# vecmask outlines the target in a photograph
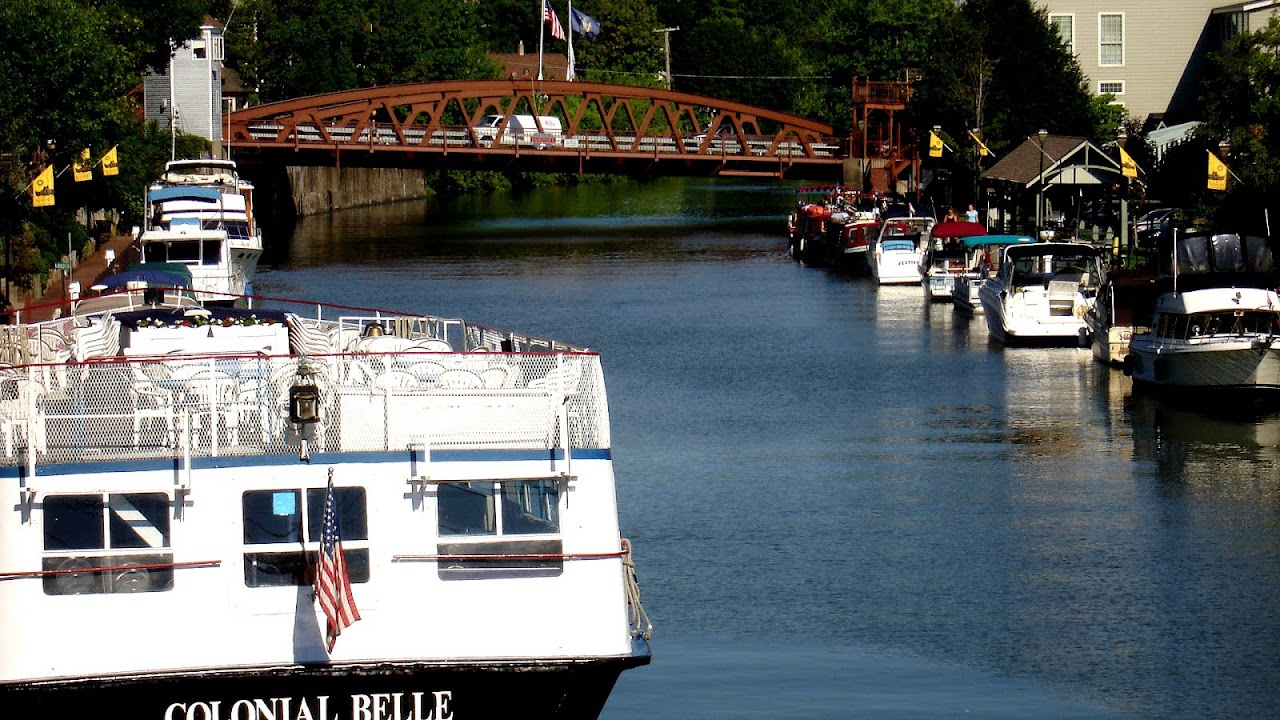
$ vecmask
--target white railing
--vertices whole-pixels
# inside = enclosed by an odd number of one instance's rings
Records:
[[[352,352],[304,356],[294,355],[180,356],[162,361],[119,357],[83,362],[18,366],[0,372],[0,466],[156,458],[230,456],[299,453],[305,437],[311,453],[446,448],[498,448],[531,449],[608,447],[610,442],[603,380],[598,356],[588,353],[433,352],[414,349],[386,352],[356,349]],[[319,395],[315,423],[298,423],[291,417],[290,396],[293,388],[313,384]]]

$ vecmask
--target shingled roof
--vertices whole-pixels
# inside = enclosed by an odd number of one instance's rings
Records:
[[[988,181],[1005,181],[1031,188],[1040,185],[1042,170],[1045,183],[1051,185],[1094,185],[1118,180],[1122,177],[1119,162],[1083,137],[1049,134],[1043,140],[1043,156],[1038,136],[1030,137],[985,172],[982,177]]]

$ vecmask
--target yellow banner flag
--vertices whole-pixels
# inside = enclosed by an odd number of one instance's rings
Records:
[[[73,165],[73,175],[75,182],[87,181],[92,179],[92,166],[90,162],[91,157],[89,148],[85,148]]]
[[[972,129],[969,133],[970,136],[976,144],[980,156],[985,157],[989,155],[990,151],[977,134]]]
[[[118,161],[117,150],[118,146],[113,146],[104,156],[102,162],[102,174],[105,176],[114,176],[118,175]]]
[[[46,207],[55,205],[54,190],[54,175],[52,166],[47,166],[37,177],[33,182],[31,187],[32,195],[32,203],[33,207]]]
[[[1219,159],[1214,153],[1208,150],[1208,165],[1207,188],[1213,190],[1225,191],[1227,182],[1227,168],[1224,162]]]
[[[1122,173],[1125,177],[1133,178],[1137,178],[1137,167],[1136,163],[1133,159],[1123,148],[1119,148],[1120,158]]]
[[[934,132],[930,130],[929,151],[929,157],[941,157],[943,150],[943,140]]]

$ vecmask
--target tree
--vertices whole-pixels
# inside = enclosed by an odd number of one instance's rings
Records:
[[[24,285],[65,250],[65,244],[52,238],[66,238],[74,207],[96,208],[124,178],[96,179],[92,186],[72,184],[68,175],[56,181],[57,205],[50,209],[33,210],[25,189],[44,166],[52,165],[57,172],[65,168],[87,147],[96,156],[137,132],[136,108],[127,93],[139,84],[144,68],[169,55],[174,39],[194,36],[207,3],[184,0],[118,0],[114,2],[86,3],[75,0],[39,0],[35,2],[0,3],[0,78],[0,154],[5,170],[0,176],[0,229],[7,244],[8,280]],[[154,168],[147,177],[154,177],[159,168]]]
[[[1280,188],[1280,138],[1275,130],[1280,127],[1280,22],[1280,16],[1273,16],[1265,28],[1233,38],[1222,51],[1211,56],[1209,73],[1202,93],[1205,121],[1197,130],[1200,148],[1219,153],[1218,143],[1224,140],[1229,144],[1228,164],[1234,177],[1229,180],[1227,197],[1212,196],[1212,201],[1225,200],[1220,204],[1219,215],[1259,220],[1265,207],[1273,217],[1280,208],[1275,195]],[[1205,192],[1201,172],[1188,173],[1202,198]]]

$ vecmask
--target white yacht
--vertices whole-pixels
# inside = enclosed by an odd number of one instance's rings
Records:
[[[921,280],[920,267],[929,230],[935,222],[934,218],[918,216],[899,216],[883,220],[878,233],[867,255],[871,273],[880,285],[893,284],[918,284]]]
[[[262,235],[254,213],[252,184],[240,178],[234,161],[211,159],[169,161],[160,180],[149,188],[147,193],[148,225],[140,232],[137,240],[142,262],[186,265],[192,274],[192,288],[203,302],[231,305],[252,294],[252,280],[263,249]]]
[[[85,304],[68,316],[0,331],[0,633],[0,703],[9,717],[84,717],[112,708],[138,718],[325,720],[552,717],[596,718],[621,671],[650,662],[650,626],[640,603],[630,544],[620,534],[611,451],[610,420],[600,356],[589,350],[450,318],[305,306],[249,309],[170,304],[158,293],[149,303]]]
[[[1084,326],[1083,316],[1096,295],[1096,281],[1102,269],[1100,251],[1089,244],[1068,242],[1013,244],[1002,249],[997,274],[982,284],[979,293],[990,335],[996,339],[1008,343],[1039,341],[1076,343]]]
[[[1274,401],[1280,397],[1280,349],[1272,349],[1280,332],[1280,302],[1272,273],[1272,255],[1265,238],[1225,233],[1182,237],[1174,241],[1177,254],[1171,291],[1158,295],[1150,331],[1132,336],[1124,368],[1138,386],[1182,393],[1206,393],[1219,401],[1231,393],[1252,401]]]

